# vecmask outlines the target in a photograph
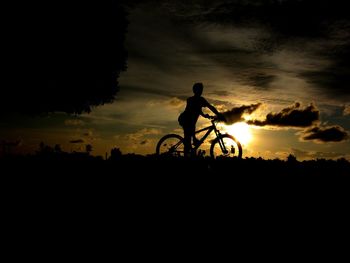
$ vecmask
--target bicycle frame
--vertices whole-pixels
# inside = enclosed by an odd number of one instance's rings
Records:
[[[223,153],[227,153],[227,150],[222,140],[220,131],[216,128],[215,120],[212,120],[212,125],[204,128],[194,132],[196,133],[194,134],[202,133],[200,132],[207,131],[204,136],[200,139],[198,144],[194,146],[193,150],[197,150],[202,144],[212,131],[214,131],[219,143],[220,147],[223,152]]]
[[[195,131],[194,135],[199,133],[206,132],[200,139],[195,142],[191,143],[191,155],[197,155],[197,149],[200,156],[204,156],[205,151],[198,150],[201,146],[208,137],[213,130],[215,133],[215,137],[210,143],[210,155],[215,158],[216,155],[219,154],[217,150],[221,150],[224,155],[231,154],[235,155],[235,149],[237,146],[239,159],[242,155],[242,148],[239,142],[232,136],[228,134],[221,134],[220,130],[216,126],[219,120],[214,117],[211,117],[211,121],[212,125],[206,127]],[[167,134],[161,138],[157,144],[156,150],[157,155],[166,154],[170,156],[183,156],[184,152],[186,154],[184,150],[184,138],[177,134]],[[226,139],[231,140],[226,144]],[[215,148],[219,144],[219,148]],[[235,146],[231,143],[234,142]],[[227,148],[230,147],[230,149]]]

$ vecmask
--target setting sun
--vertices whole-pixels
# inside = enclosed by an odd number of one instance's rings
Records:
[[[247,145],[252,139],[252,135],[251,130],[249,125],[243,122],[239,122],[232,125],[226,125],[225,128],[226,132],[232,135],[243,145]]]

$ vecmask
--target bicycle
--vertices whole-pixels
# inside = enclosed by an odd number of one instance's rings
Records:
[[[197,134],[202,132],[207,131],[203,136],[196,144],[192,144],[192,153],[196,154],[199,148],[210,134],[210,133],[214,131],[216,138],[211,142],[210,151],[210,156],[214,159],[220,156],[227,157],[235,157],[242,158],[242,147],[239,141],[235,139],[236,138],[229,134],[221,134],[216,125],[219,121],[217,117],[210,116],[211,121],[212,125],[199,130],[194,133]],[[162,155],[180,157],[184,157],[184,148],[183,137],[177,134],[167,134],[161,138],[157,144],[156,149],[156,155]]]

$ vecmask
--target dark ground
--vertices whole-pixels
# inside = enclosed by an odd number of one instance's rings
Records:
[[[347,188],[350,177],[350,163],[344,159],[334,160],[297,161],[294,157],[287,161],[279,160],[265,160],[260,158],[232,159],[221,159],[213,160],[209,158],[186,159],[180,158],[161,158],[156,156],[122,155],[114,156],[108,160],[79,153],[71,154],[64,153],[60,154],[50,153],[52,154],[40,154],[29,156],[3,157],[0,162],[2,168],[1,179],[16,184],[21,184],[25,187],[30,186],[38,190],[50,189],[60,191],[65,189],[81,191],[88,191],[106,192],[102,189],[110,191],[146,191],[150,189],[157,191],[163,191],[179,189],[191,191],[191,188],[201,190],[199,186],[208,187],[217,187],[220,193],[222,188],[229,192],[234,191],[255,190],[262,193],[264,188],[274,191],[307,188],[317,190],[317,185],[325,187],[336,187]]]
[[[57,157],[58,155],[3,158],[0,162],[1,168],[2,227],[7,230],[6,239],[8,244],[22,242],[26,248],[34,242],[32,237],[40,237],[40,247],[48,251],[53,248],[51,241],[74,249],[78,243],[86,246],[100,244],[111,246],[110,240],[117,240],[126,246],[138,241],[143,246],[149,244],[151,238],[156,238],[162,247],[168,247],[162,240],[178,240],[191,246],[191,240],[187,240],[187,236],[193,235],[200,239],[206,240],[207,236],[216,233],[225,236],[225,244],[231,240],[241,243],[257,240],[260,246],[271,236],[271,232],[277,233],[277,242],[293,235],[308,246],[308,242],[300,236],[308,233],[313,238],[323,238],[325,233],[342,232],[348,223],[350,164],[346,160],[330,161],[322,160],[306,162],[290,161],[269,161],[260,159],[226,160],[197,159],[193,160],[175,159],[161,159],[151,156],[122,155],[108,161],[86,155],[77,154]]]

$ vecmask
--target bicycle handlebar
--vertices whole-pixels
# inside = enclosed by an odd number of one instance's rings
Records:
[[[212,120],[213,121],[226,121],[223,119],[219,117],[221,116],[213,116],[207,115],[209,116],[205,118]]]

